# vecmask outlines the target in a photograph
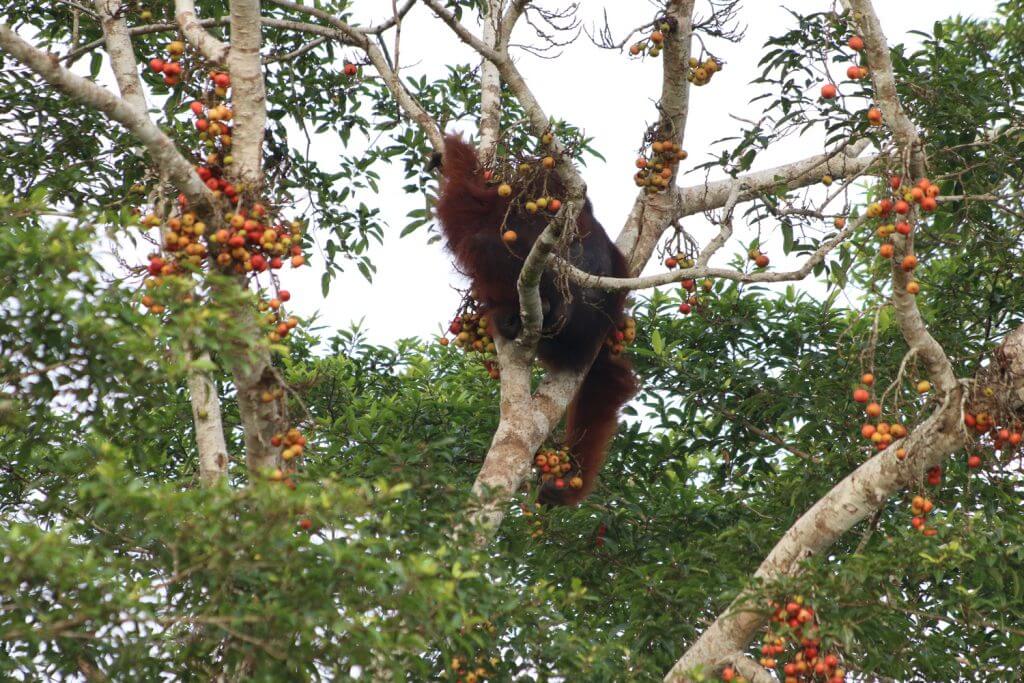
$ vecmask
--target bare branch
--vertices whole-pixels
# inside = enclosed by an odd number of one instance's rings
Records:
[[[270,55],[263,58],[263,63],[268,64],[277,62],[288,61],[307,53],[315,49],[330,39],[326,36],[321,36],[291,51],[279,54]]]
[[[820,182],[823,175],[828,174],[838,179],[862,174],[883,157],[878,155],[857,156],[868,146],[866,140],[838,148],[829,153],[813,156],[802,160],[740,176],[735,179],[708,182],[702,185],[678,188],[679,217],[700,213],[724,206],[734,185],[740,183],[743,187],[737,201],[746,202],[768,190],[780,187],[794,189]]]
[[[507,46],[498,45],[496,49],[487,45],[469,31],[437,0],[423,0],[454,32],[461,40],[474,49],[489,62],[496,66],[500,75],[525,111],[534,133],[539,136],[549,131],[550,120],[507,52]],[[585,184],[577,171],[569,160],[559,154],[559,162],[556,168],[559,176],[565,185],[569,199],[575,196],[582,198],[585,194]],[[560,154],[563,150],[557,139],[552,144],[553,151]],[[495,16],[501,16],[496,11]]]
[[[99,15],[107,52],[122,98],[143,116],[147,116],[147,105],[131,40],[126,23],[120,12],[121,0],[95,0],[94,4]]]
[[[232,0],[229,4],[231,48],[227,55],[227,63],[231,77],[233,114],[232,154],[234,158],[233,173],[250,192],[262,186],[262,160],[266,110],[265,86],[260,55],[262,42],[259,0]]]
[[[95,12],[73,0],[55,0],[61,4],[67,5],[77,11],[85,14],[96,21],[100,21],[100,16]]]
[[[271,18],[264,17],[261,21],[263,25],[299,33],[307,33],[330,38],[342,44],[350,46],[358,47],[358,45],[351,37],[340,31],[332,28],[310,23],[292,20]],[[273,0],[269,0],[273,3],[278,4]]]
[[[496,51],[489,45],[475,36],[463,25],[459,21],[452,12],[447,9],[439,0],[423,0],[428,7],[455,32],[459,39],[477,51],[482,57],[496,64],[504,60],[507,56]]]
[[[187,41],[198,49],[205,59],[215,64],[226,64],[230,46],[216,38],[205,29],[195,13],[194,0],[174,0],[176,21]]]
[[[188,374],[188,383],[199,458],[199,474],[202,485],[211,487],[226,476],[228,462],[227,449],[221,415],[220,401],[216,386],[205,371],[193,367]],[[205,353],[198,358],[203,363],[211,363],[209,354]]]
[[[403,6],[393,13],[392,17],[378,24],[362,29],[362,32],[368,35],[378,35],[398,25],[415,4],[417,0],[406,0]]]
[[[867,219],[863,216],[848,222],[846,226],[831,238],[825,241],[804,262],[797,270],[789,271],[746,272],[735,270],[709,267],[698,262],[694,267],[675,270],[650,276],[633,278],[616,278],[591,275],[560,260],[556,265],[568,275],[571,280],[583,286],[615,291],[644,289],[679,282],[685,279],[711,277],[746,283],[781,282],[803,280],[834,248],[857,230]]]
[[[587,32],[588,36],[595,45],[603,49],[614,50],[622,50],[626,44],[632,42],[633,36],[641,32],[649,30],[658,23],[658,19],[650,20],[628,31],[620,41],[615,40],[611,25],[607,15],[607,10],[604,10],[603,25],[592,32]]]
[[[508,45],[513,31],[516,24],[531,3],[531,0],[512,0],[502,20],[501,25],[502,34],[501,38],[504,45]]]
[[[696,267],[700,268],[708,265],[710,258],[724,246],[733,234],[733,215],[741,193],[746,188],[743,183],[738,182],[733,184],[723,209],[723,215],[719,222],[720,228],[719,233],[707,243],[698,256]]]
[[[864,40],[864,52],[870,67],[869,71],[875,92],[875,98],[886,122],[904,155],[912,177],[916,179],[924,176],[926,163],[923,146],[915,126],[906,113],[899,101],[891,58],[887,41],[871,0],[843,0],[843,4],[854,12],[854,21],[860,27]]]
[[[479,127],[480,140],[479,147],[479,156],[483,165],[491,165],[497,148],[501,122],[501,77],[497,65],[484,58],[481,65],[480,77],[481,95],[481,113]],[[508,48],[500,25],[502,0],[487,0],[487,14],[483,18],[483,42],[497,52],[504,52]]]
[[[397,0],[392,0],[393,15],[395,20],[394,26],[396,28],[394,44],[394,64],[393,68],[396,74],[400,72],[400,54],[401,32],[401,20],[397,4]]]

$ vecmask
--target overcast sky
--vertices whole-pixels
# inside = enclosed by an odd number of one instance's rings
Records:
[[[637,193],[631,179],[636,150],[644,128],[655,119],[654,103],[660,88],[660,60],[633,61],[621,53],[598,49],[584,35],[557,60],[545,60],[520,52],[516,60],[548,114],[582,126],[608,161],[591,160],[583,172],[597,216],[612,236],[617,235]],[[378,271],[371,285],[354,268],[335,282],[326,301],[320,295],[321,259],[314,253],[311,268],[284,272],[283,281],[293,294],[293,309],[305,316],[319,311],[322,323],[335,330],[362,319],[372,341],[386,343],[405,336],[434,336],[455,311],[459,298],[452,285],[461,284],[441,243],[428,245],[426,229],[400,240],[398,236],[409,210],[422,206],[422,198],[403,194],[397,172],[390,183],[385,174],[377,204],[389,226],[383,243],[370,251]],[[751,85],[766,39],[795,26],[782,3],[765,0],[747,0],[738,19],[746,28],[746,37],[740,44],[715,44],[713,49],[728,65],[708,86],[692,89],[685,144],[691,164],[706,161],[715,140],[733,134],[742,126],[728,114],[757,120],[761,110],[747,101],[762,90]],[[476,60],[448,31],[422,7],[415,8],[402,27],[401,60],[411,74],[440,70],[445,65]],[[884,0],[875,3],[890,43],[918,41],[910,29],[930,31],[934,21],[962,12],[985,18],[995,12],[996,1],[914,0],[899,2]],[[650,17],[648,3],[634,2],[583,2],[580,17],[585,27],[592,28],[606,6],[617,37]],[[802,139],[789,139],[778,149],[758,157],[756,169],[822,152],[822,138],[809,136]],[[382,18],[383,0],[356,0],[355,15],[358,19]],[[785,5],[799,13],[828,9],[830,3],[798,0]],[[325,161],[341,154],[339,143],[320,145]],[[699,237],[708,235],[699,217],[684,224]],[[515,37],[526,41],[530,29],[520,26]],[[701,182],[702,177],[695,174],[680,180],[684,184]],[[781,258],[773,258],[773,265],[785,265]]]

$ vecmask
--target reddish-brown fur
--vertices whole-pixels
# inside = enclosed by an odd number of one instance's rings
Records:
[[[603,343],[622,316],[625,295],[572,287],[568,301],[549,274],[545,274],[540,287],[545,309],[544,334],[537,355],[547,367],[555,369],[582,369],[595,359],[567,412],[566,440],[578,464],[583,483],[582,489],[557,488],[549,484],[542,487],[541,500],[549,504],[576,504],[592,491],[606,455],[607,447],[616,430],[619,410],[637,390],[631,367],[625,359],[612,355]],[[549,218],[523,211],[522,201],[499,197],[496,186],[484,181],[474,149],[459,138],[450,135],[447,139],[442,162],[443,175],[437,213],[449,246],[460,269],[471,279],[475,296],[486,308],[493,328],[508,339],[517,336],[520,325],[517,280],[524,259]],[[569,249],[570,259],[576,266],[597,275],[627,276],[626,262],[594,216],[589,200],[577,220],[578,237]],[[519,238],[509,246],[500,238],[503,228],[514,228]],[[548,193],[557,194],[560,189],[553,174],[548,180]]]

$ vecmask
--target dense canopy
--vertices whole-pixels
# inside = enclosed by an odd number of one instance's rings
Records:
[[[946,17],[909,36],[889,34],[870,0],[806,3],[765,46],[744,42],[743,24],[756,21],[757,2],[663,0],[615,10],[605,27],[578,23],[575,5],[527,0],[412,0],[378,3],[205,0],[156,3],[98,0],[0,8],[0,558],[0,678],[18,680],[528,680],[981,681],[1014,679],[1024,667],[1024,497],[1019,446],[1024,425],[1023,201],[1024,2],[1007,0],[990,19]],[[345,309],[342,270],[373,277],[386,234],[438,234],[431,208],[438,189],[430,159],[452,126],[472,127],[486,176],[519,192],[528,171],[565,189],[537,208],[551,218],[518,283],[525,331],[516,341],[447,333],[374,344],[360,326],[334,330],[293,310],[294,299]],[[528,277],[548,269],[592,286],[630,291],[630,329],[620,351],[632,360],[641,390],[627,408],[595,492],[577,508],[538,506],[536,454],[561,447],[559,421],[582,376],[533,364],[540,328]],[[531,51],[547,51],[549,77],[599,83],[601,75],[560,72],[563,55],[593,44],[618,52],[631,69],[663,72],[661,92],[625,92],[651,101],[648,121],[621,121],[621,138],[595,139],[538,96],[516,66]],[[601,217],[630,264],[632,278],[597,281],[560,260],[590,176],[616,172],[636,204],[628,217]],[[732,119],[714,155],[685,144],[688,101],[715,97],[716,76],[741,48],[761,54],[759,71],[746,75],[757,120]],[[423,25],[474,54],[463,64],[405,66],[397,35]],[[795,140],[813,140],[817,154],[775,167],[762,160]],[[289,291],[282,282],[293,269],[313,269],[321,288]],[[610,168],[601,153],[639,148],[636,168]],[[379,208],[400,201],[415,207],[405,224],[388,224]],[[449,272],[414,273],[407,286]]]

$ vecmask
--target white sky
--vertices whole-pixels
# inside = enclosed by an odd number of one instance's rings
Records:
[[[281,270],[283,286],[292,292],[291,310],[306,317],[318,312],[326,336],[361,319],[371,341],[385,344],[403,337],[437,335],[455,311],[460,299],[452,285],[464,286],[441,242],[428,245],[425,227],[405,238],[398,238],[409,211],[424,206],[422,197],[402,193],[401,169],[382,169],[381,195],[361,197],[369,204],[379,206],[387,228],[383,245],[374,245],[369,253],[378,269],[372,285],[353,267],[334,282],[326,300],[321,295],[322,258],[313,250],[310,267]],[[661,87],[660,59],[633,60],[617,52],[599,49],[584,35],[554,60],[543,60],[521,51],[515,58],[547,114],[581,126],[607,161],[591,159],[583,172],[597,216],[614,239],[637,193],[631,179],[636,151],[645,127],[656,118],[654,104]],[[685,144],[691,166],[708,160],[714,140],[736,134],[743,125],[728,116],[759,120],[762,110],[748,101],[762,92],[762,86],[751,86],[766,40],[796,26],[781,2],[746,0],[738,18],[747,35],[741,43],[709,42],[709,46],[727,65],[706,87],[692,88]],[[445,64],[476,62],[475,56],[423,7],[416,7],[403,23],[401,50],[402,74],[441,73]],[[995,13],[997,0],[977,0],[968,4],[952,0],[880,0],[875,3],[890,44],[919,42],[908,30],[931,31],[934,21],[961,13],[985,18]],[[633,2],[583,2],[579,17],[589,30],[600,24],[605,7],[617,39],[653,16],[650,3]],[[801,139],[789,138],[775,149],[759,155],[754,170],[821,153],[823,138],[809,134]],[[379,0],[355,0],[355,17],[362,23],[385,18],[392,3]],[[328,165],[342,154],[340,142],[325,135],[317,158]],[[803,14],[830,8],[829,1],[794,0],[784,5]],[[686,220],[683,225],[704,244],[710,229],[701,216]],[[766,249],[772,257],[772,267],[791,266],[777,250]],[[514,38],[527,41],[533,33],[523,22]],[[701,183],[703,172],[681,177],[680,184]],[[752,236],[738,224],[736,237],[747,242]],[[721,259],[729,258],[739,248],[735,239]],[[820,294],[821,286],[803,284]],[[647,272],[661,270],[656,262]]]

